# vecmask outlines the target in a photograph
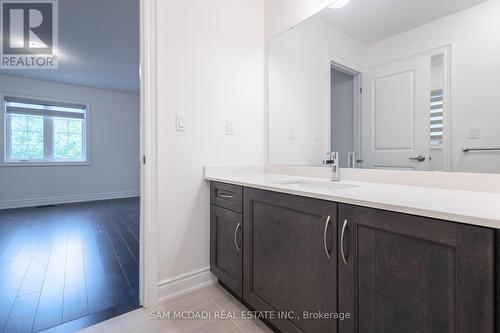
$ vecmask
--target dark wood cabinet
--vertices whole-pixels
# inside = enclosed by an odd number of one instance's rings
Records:
[[[270,319],[271,324],[282,332],[337,332],[337,322],[333,319],[318,320],[304,318],[304,311],[314,316],[320,312],[332,314],[337,311],[337,207],[335,203],[254,189],[244,188],[244,233],[243,252],[244,260],[243,299],[256,310],[273,312],[276,317]]]
[[[360,332],[387,333],[392,332],[457,332],[468,333],[495,332],[494,232],[490,229],[414,216],[347,205],[339,205],[339,269],[339,312],[352,312],[353,320],[339,321],[339,333]]]
[[[210,234],[210,260],[211,270],[223,284],[237,295],[242,297],[242,215],[227,209],[219,207],[215,205],[211,205]]]
[[[496,283],[500,274],[500,232],[493,229],[332,202],[221,183],[211,183],[211,270],[221,282],[253,310],[265,311],[274,329],[284,333],[296,332],[385,333],[413,332],[418,333],[491,333],[499,331],[495,317],[500,318],[497,302],[500,297],[500,284]],[[339,313],[351,315],[349,319],[337,320],[333,317]]]

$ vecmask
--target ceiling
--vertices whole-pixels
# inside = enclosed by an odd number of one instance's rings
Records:
[[[140,55],[139,40],[139,0],[59,0],[59,50],[58,54],[59,64],[59,70],[0,70],[0,74],[5,74],[97,88],[134,93],[139,93],[139,59]]]
[[[352,0],[350,4],[344,8],[335,10],[327,8],[318,14],[319,17],[329,24],[349,35],[360,42],[366,45],[372,44],[392,36],[414,28],[486,1],[488,0]]]

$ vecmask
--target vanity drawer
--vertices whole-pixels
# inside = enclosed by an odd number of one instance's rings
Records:
[[[242,213],[242,187],[240,186],[223,183],[211,182],[210,185],[211,198],[210,196],[211,204],[231,210],[238,213]]]

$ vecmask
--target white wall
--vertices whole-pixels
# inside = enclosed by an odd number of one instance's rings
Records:
[[[16,94],[32,96],[48,100],[64,100],[90,103],[91,123],[91,166],[45,166],[41,167],[29,166],[16,167],[10,166],[0,167],[0,208],[96,199],[139,195],[140,170],[139,157],[139,95],[76,86],[9,76],[0,75],[0,94]],[[0,134],[0,143],[3,147],[3,133]],[[4,131],[2,126],[0,126],[0,132]]]
[[[271,42],[269,48],[269,83],[269,163],[275,165],[320,165],[325,153],[330,150],[330,69],[331,59],[335,56],[346,59],[353,63],[359,64],[363,61],[364,51],[364,46],[348,36],[332,27],[316,17],[312,17]]]
[[[367,50],[366,61],[368,66],[384,63],[409,56],[424,51],[450,44],[452,45],[451,104],[453,111],[453,137],[452,141],[453,171],[472,172],[500,172],[500,152],[480,152],[462,153],[460,147],[465,146],[500,146],[500,95],[497,90],[500,85],[500,61],[500,44],[499,40],[500,22],[499,18],[500,8],[500,0],[490,0],[479,5],[385,40],[371,46]],[[469,126],[480,126],[480,139],[469,139]]]
[[[197,272],[209,267],[209,188],[203,177],[203,165],[225,165],[264,164],[264,0],[219,0],[215,1],[193,0],[160,0],[158,4],[158,47],[159,135],[158,230],[160,250],[159,277],[161,284],[167,285],[169,281],[190,272]],[[185,113],[187,132],[175,132],[175,113]],[[226,136],[226,119],[234,122],[235,132],[233,136]]]

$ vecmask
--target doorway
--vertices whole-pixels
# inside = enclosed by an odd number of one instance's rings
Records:
[[[360,159],[360,127],[361,105],[360,101],[361,91],[361,73],[355,70],[339,64],[331,62],[330,71],[330,151],[335,152],[339,152],[339,166],[342,168],[354,168],[359,167],[362,162]]]
[[[58,68],[40,70],[0,69],[1,124],[0,165],[0,260],[2,267],[0,274],[0,332],[36,332],[48,329],[73,331],[139,307],[140,273],[142,230],[140,202],[141,184],[140,142],[141,136],[141,99],[139,71],[140,51],[139,0],[90,0],[86,1],[58,0],[57,21],[59,46],[57,50]],[[112,10],[114,14],[111,19],[106,13]]]

